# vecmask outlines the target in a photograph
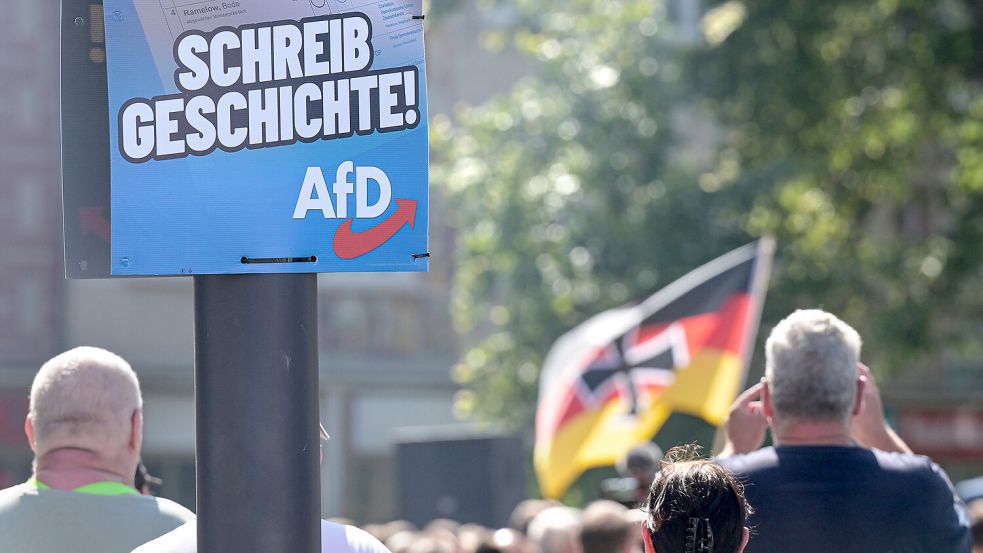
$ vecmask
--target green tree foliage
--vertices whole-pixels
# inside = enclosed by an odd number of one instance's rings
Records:
[[[521,83],[510,96],[460,114],[458,125],[436,120],[434,127],[434,180],[448,197],[459,234],[458,270],[453,305],[458,330],[474,340],[454,370],[456,379],[468,387],[458,404],[462,412],[530,428],[540,366],[550,345],[563,332],[604,309],[639,300],[695,266],[749,239],[739,226],[739,201],[711,202],[671,160],[674,141],[668,120],[681,74],[675,46],[666,43],[665,14],[651,1],[597,3],[584,1],[519,4],[529,16],[510,38],[542,62],[541,77]],[[736,197],[741,191],[736,187],[721,196]]]
[[[771,293],[769,315],[775,317],[794,306],[823,304],[859,326],[867,340],[868,351],[885,371],[919,367],[943,368],[944,362],[979,350],[981,261],[979,243],[983,233],[983,97],[979,83],[983,72],[983,4],[973,0],[782,1],[759,0],[745,4],[733,1],[715,4],[705,18],[705,29],[724,28],[717,36],[707,32],[708,44],[688,57],[687,69],[701,106],[727,129],[720,156],[736,162],[737,182],[752,181],[757,191],[744,227],[752,234],[772,233],[779,238],[782,262]]]
[[[550,345],[561,333],[606,308],[640,300],[701,263],[764,234],[777,235],[779,248],[763,329],[794,308],[821,305],[842,315],[866,335],[868,356],[879,369],[910,366],[973,350],[981,314],[980,240],[983,229],[983,105],[977,80],[983,66],[979,26],[969,3],[950,1],[765,0],[714,4],[704,19],[706,38],[693,41],[672,26],[667,6],[652,0],[522,0],[513,4],[521,18],[509,39],[540,62],[540,71],[504,98],[433,123],[434,182],[448,199],[458,233],[458,270],[453,303],[456,326],[470,342],[453,374],[465,387],[458,404],[461,414],[504,422],[530,431],[540,365]],[[711,121],[718,127],[711,133],[692,132]]]
[[[462,7],[462,0],[424,0],[423,7],[424,12],[427,16],[427,21],[432,25],[438,25],[444,21],[444,17],[449,16]]]

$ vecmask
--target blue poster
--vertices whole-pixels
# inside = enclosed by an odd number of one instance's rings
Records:
[[[104,0],[109,87],[113,275],[170,275],[243,273],[422,271],[428,270],[428,152],[424,46],[420,0]]]

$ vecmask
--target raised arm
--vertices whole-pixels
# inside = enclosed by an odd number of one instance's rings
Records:
[[[748,453],[759,448],[764,442],[768,425],[762,404],[762,394],[764,383],[760,382],[742,392],[731,406],[728,417],[724,425],[725,439],[725,446],[717,457],[726,457],[731,455]]]
[[[872,373],[866,365],[859,363],[858,367],[860,372],[860,378],[865,381],[860,409],[851,419],[851,433],[854,440],[863,447],[874,448],[890,452],[913,453],[907,445],[888,424],[884,416],[884,408],[879,389]]]

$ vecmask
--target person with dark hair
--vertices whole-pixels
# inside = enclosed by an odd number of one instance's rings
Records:
[[[134,478],[134,487],[143,495],[149,496],[154,495],[158,487],[163,483],[162,479],[150,474],[147,468],[141,460],[137,466]]]
[[[623,478],[629,478],[634,480],[635,488],[634,504],[644,501],[647,496],[649,488],[659,467],[659,462],[662,457],[662,451],[657,444],[650,442],[632,448],[616,465],[616,469]]]
[[[695,447],[683,446],[669,450],[652,484],[645,507],[647,515],[642,530],[646,553],[741,553],[749,541],[749,528],[745,525],[751,509],[745,498],[742,484],[734,475],[714,462],[699,458]]]

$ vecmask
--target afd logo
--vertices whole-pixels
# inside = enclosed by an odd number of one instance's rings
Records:
[[[417,205],[415,200],[392,198],[392,187],[387,174],[378,167],[366,166],[355,167],[353,161],[345,161],[338,166],[330,193],[320,167],[308,167],[293,214],[293,219],[305,219],[310,210],[320,210],[325,219],[345,219],[336,232],[333,241],[333,248],[336,255],[343,259],[354,259],[375,250],[391,238],[405,225],[414,226]],[[353,232],[351,228],[353,219],[375,219],[386,212],[393,200],[397,203],[397,210],[376,226],[361,232]],[[354,196],[355,202],[354,216],[349,215],[349,196]],[[370,187],[378,188],[378,196],[370,204]],[[333,203],[330,195],[334,195]],[[350,180],[354,174],[354,181]]]

